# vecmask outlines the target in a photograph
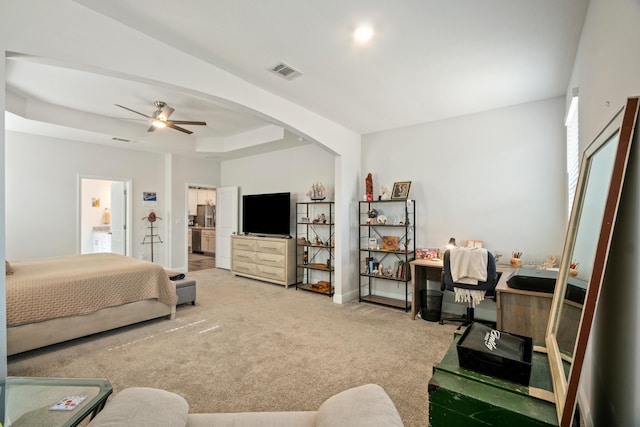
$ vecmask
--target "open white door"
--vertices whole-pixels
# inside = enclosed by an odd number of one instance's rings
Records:
[[[231,265],[231,235],[238,232],[238,187],[224,187],[216,189],[216,268],[230,269]]]
[[[123,255],[126,255],[126,213],[127,207],[126,182],[112,182],[111,187],[111,252]]]

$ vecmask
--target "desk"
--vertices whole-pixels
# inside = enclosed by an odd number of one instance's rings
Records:
[[[427,288],[427,280],[437,281],[439,284],[441,281],[443,262],[441,259],[435,260],[417,259],[410,262],[411,271],[412,291],[411,318],[415,319],[417,313],[421,311],[420,291]]]
[[[547,293],[516,289],[509,287],[507,281],[513,273],[513,270],[507,274],[503,274],[496,287],[496,300],[497,330],[532,337],[534,342],[544,343],[553,297],[553,293]],[[565,299],[565,309],[563,313],[563,327],[557,338],[561,349],[574,349],[575,340],[582,313],[582,305]]]
[[[69,427],[75,427],[90,414],[92,419],[104,406],[108,397],[112,392],[112,387],[108,380],[104,379],[16,377],[8,377],[0,382],[0,406],[2,425],[7,426],[34,426],[39,425]],[[50,407],[66,396],[87,396],[87,398],[74,409],[69,411],[50,411]]]

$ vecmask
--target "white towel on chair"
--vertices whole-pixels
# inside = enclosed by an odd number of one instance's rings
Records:
[[[477,285],[479,281],[483,282],[487,280],[487,265],[488,259],[487,250],[483,248],[456,248],[450,249],[450,269],[452,277],[454,283],[459,283]]]
[[[482,290],[478,290],[466,289],[456,287],[454,288],[455,298],[455,302],[459,302],[470,303],[471,307],[475,308],[475,306],[484,300],[486,291]]]

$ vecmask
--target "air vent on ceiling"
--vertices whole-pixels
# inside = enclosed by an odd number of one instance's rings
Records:
[[[117,137],[112,137],[112,140],[116,141],[125,142],[131,142],[133,143],[137,141],[135,141],[123,138]]]
[[[281,62],[268,69],[273,72],[288,80],[292,80],[292,79],[302,75],[302,72],[294,68],[283,62]]]

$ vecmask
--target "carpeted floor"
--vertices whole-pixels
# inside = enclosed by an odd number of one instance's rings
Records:
[[[403,311],[357,302],[335,304],[326,296],[232,276],[227,270],[210,269],[188,273],[198,281],[196,306],[178,306],[176,321],[157,320],[10,357],[8,361],[8,374],[14,376],[103,377],[110,380],[116,392],[130,386],[156,387],[176,392],[187,399],[191,412],[220,412],[316,410],[326,398],[348,388],[367,383],[378,383],[390,395],[407,427],[428,426],[428,386],[433,364],[440,360],[450,345],[456,325],[442,325],[422,320],[413,320]]]

